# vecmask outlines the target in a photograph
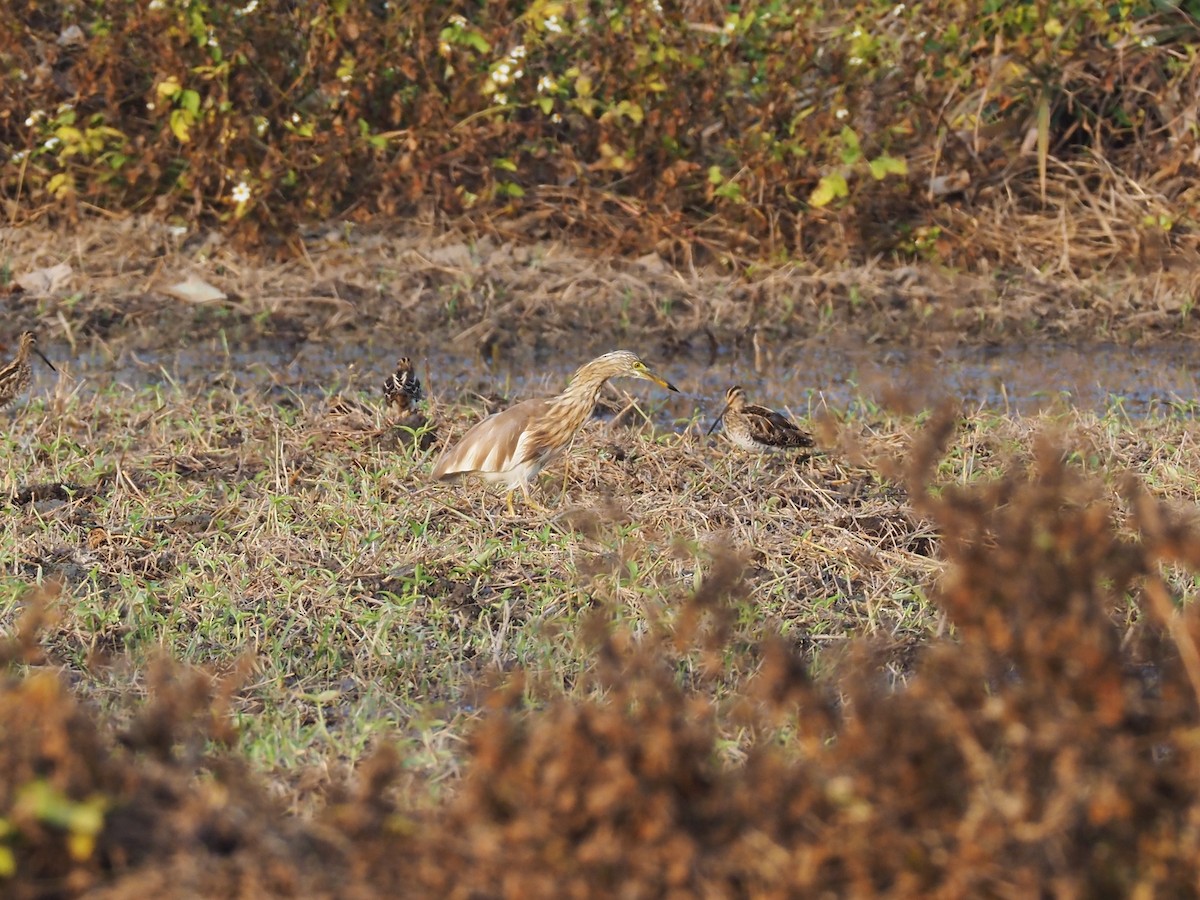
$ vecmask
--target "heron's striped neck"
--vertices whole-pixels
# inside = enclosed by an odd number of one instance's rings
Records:
[[[608,379],[609,375],[580,371],[572,380],[561,394],[551,400],[556,425],[564,431],[575,433],[591,415],[603,385]]]

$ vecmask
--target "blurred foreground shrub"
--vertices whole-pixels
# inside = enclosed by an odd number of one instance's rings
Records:
[[[1043,447],[1033,472],[1017,471],[988,487],[928,489],[948,420],[913,452],[907,474],[915,506],[939,525],[950,570],[936,596],[956,634],[923,650],[904,686],[885,685],[868,646],[834,683],[813,683],[791,648],[779,642],[758,649],[758,674],[719,701],[704,685],[728,664],[729,599],[741,590],[737,560],[720,559],[671,627],[636,640],[598,614],[591,625],[597,665],[590,699],[557,699],[538,709],[526,708],[519,678],[496,693],[470,744],[467,775],[455,795],[426,813],[408,813],[389,790],[403,762],[384,747],[361,771],[357,788],[332,800],[321,820],[301,823],[276,812],[236,759],[210,755],[206,740],[229,741],[222,714],[233,688],[165,669],[152,678],[154,700],[118,736],[72,699],[53,674],[11,671],[0,686],[0,891],[7,896],[146,896],[165,891],[209,896],[334,895],[512,896],[934,896],[1182,896],[1195,892],[1200,841],[1200,743],[1197,739],[1200,623],[1194,607],[1178,608],[1161,578],[1164,564],[1200,571],[1200,535],[1174,512],[1130,485],[1126,529],[1103,493]],[[38,663],[39,606],[35,604],[2,658]],[[737,765],[717,763],[720,735],[741,733],[749,755]],[[684,689],[678,675],[686,659],[701,677]]]

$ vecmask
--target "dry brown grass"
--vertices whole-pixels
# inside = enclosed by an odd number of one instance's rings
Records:
[[[1194,408],[1182,402],[1145,420],[1061,409],[1034,416],[930,410],[938,389],[899,391],[887,410],[864,400],[842,415],[812,405],[821,456],[751,457],[701,435],[714,410],[621,383],[604,396],[610,417],[591,423],[535,490],[550,511],[505,516],[501,497],[481,487],[429,483],[431,458],[486,411],[557,383],[555,375],[511,385],[477,371],[455,395],[430,372],[428,420],[392,421],[380,410],[378,388],[401,348],[441,344],[534,371],[539,352],[585,321],[594,342],[702,349],[728,344],[772,382],[772,336],[847,325],[860,336],[955,320],[942,306],[971,310],[982,336],[1044,302],[1048,323],[1094,321],[1046,285],[994,283],[1029,295],[1012,309],[931,272],[763,273],[756,283],[586,260],[549,244],[538,251],[416,236],[403,249],[381,237],[312,244],[307,270],[160,245],[158,258],[136,253],[136,227],[122,242],[99,228],[65,256],[33,248],[29,231],[6,236],[34,264],[65,260],[94,279],[95,294],[15,295],[9,312],[99,353],[55,361],[65,373],[52,389],[45,371],[0,440],[10,512],[0,523],[10,560],[0,582],[7,674],[0,691],[0,743],[0,856],[13,896],[142,895],[170,890],[208,896],[367,896],[404,891],[444,895],[872,895],[1185,892],[1193,883],[1196,762],[1191,739],[1200,674],[1193,600],[1199,559],[1190,511],[1200,497]],[[305,348],[362,339],[374,330],[387,335],[388,355],[373,371],[373,344],[319,391],[306,367],[239,366],[210,335],[225,334],[235,350],[261,339]],[[193,265],[237,299],[184,310],[157,294]],[[165,371],[120,349],[172,346],[185,322],[201,368]]]
[[[0,814],[20,838],[0,837],[16,866],[13,896],[76,895],[87,889],[115,898],[168,890],[206,896],[370,896],[397,891],[445,896],[783,896],[813,893],[866,896],[1188,893],[1195,885],[1196,750],[1200,626],[1189,600],[1200,565],[1200,538],[1186,510],[1158,497],[1194,497],[1192,422],[1184,417],[1130,424],[1075,415],[1039,422],[939,413],[922,426],[902,417],[829,424],[820,430],[831,461],[752,460],[707,447],[695,437],[602,423],[582,435],[563,498],[548,477],[543,491],[559,515],[505,520],[497,497],[416,483],[404,487],[410,509],[426,508],[432,531],[420,545],[430,571],[424,638],[441,610],[465,613],[496,642],[498,669],[536,616],[552,627],[475,713],[456,790],[441,794],[435,777],[418,790],[404,768],[421,765],[415,744],[383,741],[348,788],[326,787],[322,813],[299,822],[282,816],[235,755],[205,747],[233,741],[226,712],[265,694],[247,668],[218,679],[171,665],[151,668],[148,705],[128,704],[115,720],[78,702],[53,672],[73,611],[51,592],[30,598],[4,658],[20,662],[0,686],[0,762],[12,776],[0,782]],[[270,439],[299,481],[285,487],[267,454],[258,459],[284,499],[331,489],[321,452],[297,465],[304,418]],[[821,578],[858,612],[841,611],[843,654],[814,681],[812,640],[821,634]],[[155,491],[132,464],[91,498],[40,516],[99,515],[126,490]],[[368,441],[337,445],[338,466],[365,471],[381,462]],[[169,406],[125,453],[136,458],[168,432]],[[305,567],[322,539],[294,531],[291,564]],[[248,536],[247,550],[268,554],[278,526],[263,522]],[[925,586],[934,606],[897,598],[902,584]],[[512,551],[461,567],[495,540]],[[251,459],[257,441],[252,426],[234,455]],[[233,519],[260,508],[246,496]],[[30,520],[22,546],[39,540]],[[563,666],[574,651],[586,666]]]

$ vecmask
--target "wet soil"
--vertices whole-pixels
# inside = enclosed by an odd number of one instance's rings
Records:
[[[1191,342],[1167,341],[1136,347],[1110,343],[1067,344],[1058,343],[963,346],[939,351],[923,348],[885,348],[827,342],[781,341],[769,346],[716,349],[712,353],[680,352],[652,360],[684,393],[661,411],[666,420],[714,411],[729,384],[740,383],[760,402],[805,416],[826,408],[841,411],[862,402],[884,400],[897,389],[929,406],[947,397],[969,408],[1027,414],[1049,407],[1074,407],[1099,411],[1118,405],[1133,417],[1164,408],[1186,406],[1200,398],[1200,361]],[[363,390],[378,394],[398,355],[413,355],[427,393],[444,403],[475,395],[516,398],[558,391],[582,357],[565,349],[520,358],[489,358],[446,350],[422,353],[384,339],[363,342],[315,342],[234,350],[219,340],[200,341],[183,348],[138,351],[96,346],[77,355],[62,341],[43,346],[78,391],[88,394],[116,383],[132,387],[158,383],[202,381],[216,372],[242,389],[313,402],[332,392]],[[40,366],[35,389],[48,390],[56,376]]]
[[[44,343],[70,344],[71,354],[171,353],[216,346],[252,361],[259,353],[270,366],[292,358],[319,365],[312,375],[327,379],[318,362],[325,351],[341,362],[405,354],[425,358],[433,371],[452,371],[469,360],[486,363],[492,372],[556,371],[614,347],[627,347],[661,363],[723,365],[764,378],[769,368],[794,370],[804,391],[832,392],[835,381],[892,376],[912,362],[961,368],[963,381],[947,383],[970,399],[1066,391],[1085,404],[1090,392],[1111,393],[1137,372],[1145,345],[1182,344],[1200,331],[1192,312],[1197,288],[1191,269],[1098,272],[1092,280],[1010,271],[962,273],[927,264],[815,269],[799,262],[752,270],[676,270],[652,253],[637,259],[597,257],[585,249],[548,241],[524,245],[429,231],[373,233],[332,228],[315,233],[286,259],[243,256],[212,235],[179,233],[145,219],[85,223],[69,235],[31,228],[0,229],[0,344],[25,328],[37,328]],[[1145,386],[1129,387],[1147,399],[1189,388],[1169,373],[1181,350],[1162,350],[1168,374],[1148,373]],[[1003,359],[1012,359],[1013,385],[988,388],[1005,382]],[[179,289],[186,281],[204,286],[200,294]]]

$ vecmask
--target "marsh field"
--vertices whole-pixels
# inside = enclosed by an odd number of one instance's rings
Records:
[[[524,0],[375,2],[0,2],[0,349],[4,363],[37,333],[32,383],[0,411],[0,896],[19,898],[1179,897],[1200,894],[1200,655],[1196,310],[1200,287],[1200,29],[1195,2],[894,3]],[[617,378],[569,448],[512,507],[490,486],[432,480],[435,459],[485,415],[560,389],[580,363],[616,348],[635,352],[680,390]],[[733,384],[812,433],[811,449],[763,456],[735,448],[712,423]],[[410,357],[427,396],[402,416],[381,395],[401,356]]]
[[[1138,346],[1148,361],[1137,395],[1009,394],[1028,338],[1008,324],[1009,373],[972,401],[955,392],[951,352],[914,317],[903,368],[871,370],[899,346],[872,336],[897,327],[895,276],[868,269],[836,276],[864,299],[856,320],[830,324],[819,279],[782,274],[752,287],[570,256],[560,247],[486,249],[454,235],[314,243],[306,265],[276,266],[168,247],[142,256],[128,234],[98,225],[66,242],[32,230],[8,235],[14,274],[65,261],[73,269],[53,291],[11,290],[4,314],[6,334],[34,324],[57,374],[37,362],[32,389],[6,412],[3,623],[8,674],[0,697],[7,810],[0,849],[14,895],[489,895],[778,895],[800,891],[1017,895],[1055,882],[1085,889],[1192,883],[1196,848],[1196,564],[1197,433],[1188,354],[1090,322],[1094,382],[1104,376],[1105,347]],[[431,482],[432,459],[479,417],[525,396],[557,392],[577,362],[616,346],[637,350],[682,389],[674,395],[643,382],[615,380],[569,453],[540,476],[534,509],[477,484]],[[736,381],[812,430],[817,452],[756,456],[706,434],[727,385]],[[383,404],[381,384],[400,354],[413,356],[428,395],[416,417],[396,417]],[[188,274],[210,281],[227,299],[194,303],[170,293]],[[934,306],[955,301],[924,282],[941,276],[913,269],[904,292]]]

